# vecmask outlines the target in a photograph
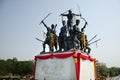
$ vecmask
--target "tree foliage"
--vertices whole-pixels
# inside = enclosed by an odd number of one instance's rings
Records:
[[[96,67],[97,77],[105,77],[109,76],[112,77],[120,75],[120,68],[115,67],[107,68],[105,64],[99,63],[98,62]]]
[[[108,68],[109,74],[111,77],[116,76],[120,74],[120,68],[112,67],[110,68]]]
[[[13,58],[13,59],[2,60],[1,58],[0,63],[0,75],[8,75],[10,73],[14,75],[24,75],[22,76],[29,74],[33,74],[34,66],[34,65],[33,61],[18,61],[17,58]]]

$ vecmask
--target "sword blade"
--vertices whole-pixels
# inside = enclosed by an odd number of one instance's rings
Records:
[[[40,22],[39,26],[42,22],[43,21],[50,15],[52,14],[50,13]]]

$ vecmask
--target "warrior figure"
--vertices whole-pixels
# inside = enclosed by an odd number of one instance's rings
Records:
[[[80,47],[80,40],[77,38],[80,36],[81,32],[79,30],[79,26],[78,28],[80,21],[81,20],[76,20],[76,23],[73,27],[73,34],[72,35],[74,42],[73,48],[75,49],[76,47],[77,44],[78,46],[78,50]]]
[[[51,28],[49,27],[42,21],[41,23],[43,23],[43,24],[47,29],[46,39],[45,40],[43,44],[43,52],[45,52],[45,44],[48,44],[49,46],[49,51],[53,51],[52,52],[54,51],[54,47],[53,47],[55,43],[54,44],[55,39],[55,35],[54,26],[52,23]]]
[[[59,51],[62,51],[63,48],[65,52],[67,48],[67,41],[66,43],[67,35],[67,30],[66,23],[63,19],[62,23],[63,25],[59,34],[59,40],[58,38],[59,42]]]
[[[86,47],[86,42],[85,38],[84,29],[86,28],[87,22],[86,22],[84,26],[81,30],[81,38],[80,42],[81,50],[83,50],[83,52]]]
[[[70,9],[68,14],[60,14],[63,16],[67,16],[68,20],[67,21],[67,26],[70,34],[71,36],[70,30],[72,29],[73,25],[73,17],[76,16],[80,16],[80,15],[72,13],[72,11]]]

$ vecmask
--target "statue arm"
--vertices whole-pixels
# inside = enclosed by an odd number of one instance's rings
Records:
[[[81,16],[79,14],[75,14],[77,16]]]
[[[74,16],[81,16],[79,14],[75,14],[73,13]]]
[[[56,30],[57,25],[56,23],[55,28]]]
[[[48,27],[42,20],[43,25],[48,29]]]
[[[86,27],[87,23],[86,21],[83,27],[83,31]]]
[[[61,16],[68,16],[68,14],[61,14]]]

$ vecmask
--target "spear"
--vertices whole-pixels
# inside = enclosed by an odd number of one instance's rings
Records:
[[[95,41],[88,44],[89,45],[93,44],[94,43],[99,41],[100,40],[102,39],[99,39]]]
[[[89,42],[93,40],[97,35],[97,33],[93,38],[88,41]]]

